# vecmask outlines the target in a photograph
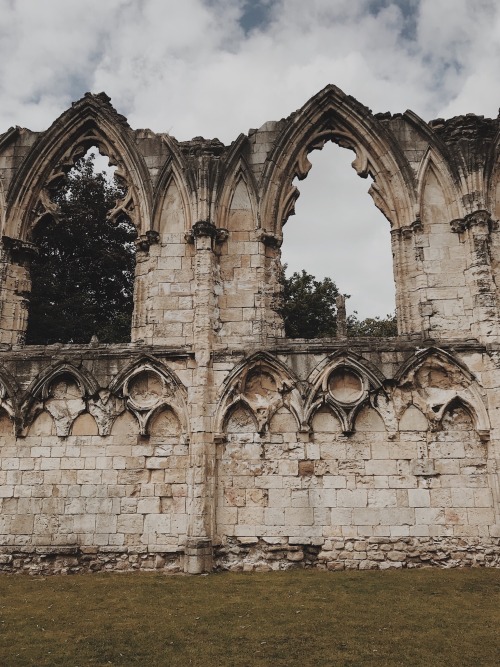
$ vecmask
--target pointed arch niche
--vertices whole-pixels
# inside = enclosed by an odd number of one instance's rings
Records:
[[[442,160],[429,149],[422,161],[418,176],[421,230],[415,248],[415,269],[417,278],[425,273],[425,279],[420,280],[420,303],[425,304],[423,328],[428,331],[455,336],[457,331],[465,331],[470,328],[468,312],[472,307],[472,298],[467,285],[466,273],[467,266],[465,245],[463,235],[453,233],[450,221],[460,219],[463,213],[459,206],[460,197]]]
[[[282,263],[287,265],[286,275],[303,270],[321,280],[326,277],[332,278],[340,293],[352,295],[346,304],[348,315],[357,310],[359,319],[378,316],[383,317],[395,311],[395,292],[391,248],[390,225],[383,214],[374,204],[365,181],[358,178],[351,164],[356,158],[356,154],[329,141],[307,155],[312,167],[304,181],[298,182],[298,176],[292,184],[300,189],[300,195],[294,207],[295,215],[287,220],[283,227]]]

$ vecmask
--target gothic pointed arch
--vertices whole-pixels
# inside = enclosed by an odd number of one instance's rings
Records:
[[[7,203],[5,234],[13,238],[28,239],[31,229],[41,217],[54,212],[48,188],[57,184],[71,168],[79,157],[83,156],[90,147],[95,146],[117,166],[116,175],[127,184],[126,198],[117,203],[117,207],[110,215],[126,214],[134,223],[140,235],[149,230],[152,196],[151,182],[146,165],[135,144],[134,135],[125,118],[116,112],[110,103],[110,99],[103,93],[95,95],[88,93],[56,120],[49,129],[42,133],[24,160],[9,188]]]
[[[408,123],[416,134],[418,140],[425,142],[428,147],[420,163],[419,171],[421,171],[421,166],[430,151],[435,164],[447,170],[451,179],[455,184],[459,184],[460,180],[460,172],[448,146],[433,128],[440,121],[433,121],[427,124],[418,114],[408,109],[403,115],[404,120]]]
[[[190,230],[194,222],[193,217],[191,200],[195,185],[190,177],[187,167],[186,161],[177,141],[169,135],[163,135],[162,140],[167,145],[170,154],[163,166],[159,174],[155,184],[152,217],[152,229],[157,232],[161,232],[161,222],[162,212],[168,192],[170,186],[175,186],[179,193],[184,211],[185,221],[185,231]]]
[[[349,434],[353,432],[357,413],[378,393],[383,392],[385,379],[381,372],[372,364],[363,358],[350,351],[340,350],[328,356],[314,368],[308,379],[309,390],[305,405],[305,420],[311,425],[315,414],[322,406],[327,406],[340,421],[344,433]]]
[[[448,208],[448,214],[449,220],[458,219],[464,217],[467,212],[461,204],[462,199],[454,181],[448,168],[448,164],[440,154],[430,145],[420,163],[416,178],[417,178],[417,190],[418,200],[420,204],[419,217],[420,221],[424,217],[422,209],[423,205],[424,191],[428,181],[429,174],[433,174],[441,190],[444,195],[444,199]]]
[[[236,422],[238,425],[242,432],[258,432],[259,428],[259,422],[252,408],[243,396],[237,401],[230,405],[224,415],[223,422],[221,425],[221,431],[227,433],[230,426],[230,422]]]
[[[35,398],[41,398],[43,399],[47,397],[51,382],[59,376],[65,375],[72,376],[81,389],[83,394],[87,396],[93,396],[98,392],[99,386],[94,377],[83,367],[79,368],[67,361],[58,361],[47,367],[32,383],[26,391],[26,395]]]
[[[0,409],[3,409],[15,422],[19,422],[19,410],[18,401],[19,389],[15,379],[4,367],[0,367]]]
[[[439,420],[441,425],[446,414],[455,409],[460,408],[464,409],[469,414],[475,429],[483,440],[487,440],[489,436],[489,423],[486,415],[482,411],[478,411],[477,407],[477,403],[465,396],[457,396],[452,398],[448,402],[439,413]]]
[[[483,438],[489,437],[490,425],[489,417],[483,398],[481,388],[475,376],[462,361],[446,350],[434,347],[430,347],[415,354],[399,368],[394,378],[396,385],[393,395],[395,409],[399,419],[410,405],[417,407],[428,419],[431,429],[435,430],[439,429],[442,418],[449,406],[457,401],[463,403],[473,416],[476,429]]]
[[[258,429],[261,433],[268,427],[270,419],[283,406],[287,407],[294,416],[297,422],[297,429],[301,428],[303,423],[303,403],[298,381],[291,370],[283,364],[274,356],[266,352],[258,352],[244,359],[233,369],[225,380],[219,394],[215,420],[215,429],[216,433],[222,432],[227,415],[234,406],[239,403],[245,404],[255,416],[258,423]]]
[[[312,150],[322,148],[326,142],[331,140],[343,147],[354,150],[356,157],[352,165],[360,177],[372,176],[373,181],[370,191],[375,203],[389,220],[393,229],[413,223],[416,199],[414,175],[408,162],[393,136],[368,109],[333,85],[329,85],[312,98],[300,109],[287,119],[267,159],[260,183],[261,205],[261,218],[263,231],[273,234],[280,239],[282,234],[282,226],[293,212],[295,202],[300,192],[291,184],[295,177],[305,178],[311,166],[307,156]]]
[[[155,358],[148,355],[142,355],[125,367],[113,380],[109,387],[111,394],[123,400],[125,408],[135,415],[139,423],[141,435],[148,435],[148,429],[155,417],[161,409],[171,409],[181,424],[183,436],[188,438],[187,394],[186,389],[174,372]]]
[[[257,183],[246,159],[246,153],[248,149],[248,137],[241,133],[238,138],[232,143],[224,162],[224,169],[221,173],[220,178],[220,185],[215,210],[219,228],[228,228],[227,219],[240,183],[241,181],[246,189],[250,204],[252,219],[257,222],[258,212],[258,206]]]
[[[386,380],[380,369],[367,359],[357,354],[351,350],[338,350],[330,354],[321,361],[317,365],[311,372],[308,378],[308,382],[312,387],[317,386],[319,382],[323,379],[328,372],[328,370],[339,365],[346,365],[351,366],[361,373],[366,375],[373,387],[378,389],[382,388]]]
[[[486,209],[490,212],[496,220],[500,215],[500,129],[496,134],[490,148],[485,165],[484,171],[485,185],[486,189],[485,204]]]
[[[476,380],[475,376],[461,360],[449,352],[441,348],[435,346],[431,346],[424,349],[419,350],[411,356],[399,367],[394,376],[394,380],[400,385],[405,379],[414,369],[421,367],[425,360],[432,358],[436,358],[444,364],[448,364],[455,367],[471,382]]]
[[[25,393],[21,402],[20,412],[24,434],[39,414],[45,410],[51,414],[54,420],[57,435],[65,437],[69,434],[73,423],[78,416],[87,410],[89,400],[99,393],[99,385],[90,373],[85,368],[78,368],[69,362],[65,361],[59,361],[49,366],[33,381]]]

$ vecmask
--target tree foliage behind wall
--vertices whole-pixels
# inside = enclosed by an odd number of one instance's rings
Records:
[[[60,214],[57,219],[48,217],[39,222],[31,237],[39,251],[31,266],[32,289],[27,334],[27,344],[49,344],[58,342],[89,343],[94,334],[102,342],[126,342],[130,340],[131,317],[133,308],[133,292],[136,230],[127,219],[112,223],[106,216],[125,192],[117,183],[109,182],[105,174],[94,172],[94,159],[92,155],[80,159],[69,173],[66,183],[53,194],[53,200],[59,206]]]
[[[302,338],[306,339],[328,337],[335,337],[337,332],[337,314],[336,299],[340,292],[331,278],[326,278],[319,280],[304,270],[294,273],[289,277],[285,276],[286,264],[281,277],[283,293],[283,304],[281,312],[284,320],[285,330],[285,335],[290,338]],[[347,317],[347,331],[349,337],[391,337],[397,335],[397,326],[395,314],[389,314],[384,317],[368,318],[364,320],[359,320],[356,313]]]

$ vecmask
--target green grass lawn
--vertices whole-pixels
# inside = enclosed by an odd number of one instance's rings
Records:
[[[460,570],[426,570],[348,572],[294,571],[276,573],[220,574],[199,577],[167,576],[152,574],[103,574],[41,578],[21,576],[0,576],[0,663],[3,667],[32,666],[108,666],[248,666],[305,667],[390,666],[500,666],[500,570],[488,569]]]

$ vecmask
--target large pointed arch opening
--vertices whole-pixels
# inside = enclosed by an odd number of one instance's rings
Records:
[[[376,208],[368,192],[367,181],[358,178],[351,165],[356,156],[353,152],[328,141],[321,150],[313,150],[308,156],[312,168],[305,179],[299,182],[297,177],[292,184],[299,189],[300,195],[295,204],[294,216],[290,217],[283,226],[282,263],[287,266],[286,275],[288,281],[294,272],[305,271],[320,281],[329,278],[333,280],[340,294],[348,294],[347,311],[350,322],[374,318],[391,319],[395,310],[395,291],[391,251],[390,224],[381,211]]]
[[[392,239],[387,241],[387,247],[392,246],[394,252],[394,242],[400,230],[409,226],[414,222],[417,209],[416,202],[415,176],[406,158],[392,135],[385,126],[382,118],[375,117],[371,111],[333,86],[328,86],[309,101],[297,112],[281,123],[279,134],[267,159],[259,184],[262,200],[260,211],[261,236],[278,247],[283,243],[283,227],[294,211],[299,194],[295,181],[305,179],[311,167],[311,153],[331,142],[343,148],[351,149],[355,153],[352,166],[358,175],[373,180],[368,190],[375,204],[389,222]],[[404,314],[401,303],[404,287],[399,275],[396,284],[396,311],[399,331],[404,331]],[[400,256],[394,259],[394,271],[399,270]],[[320,239],[318,245],[326,246],[324,239]],[[387,224],[383,222],[379,229],[387,229]],[[364,191],[361,199],[367,199]],[[335,173],[331,181],[335,184]]]

